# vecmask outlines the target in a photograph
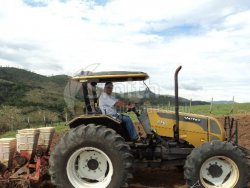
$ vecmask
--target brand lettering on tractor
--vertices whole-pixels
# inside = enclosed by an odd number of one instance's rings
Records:
[[[159,125],[166,125],[167,123],[161,120],[158,120],[157,123]]]
[[[191,117],[186,116],[185,115],[184,120],[194,122],[200,122],[201,120],[202,119]]]

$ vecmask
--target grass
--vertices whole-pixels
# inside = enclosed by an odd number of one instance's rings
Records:
[[[17,131],[9,131],[0,135],[0,138],[15,138],[16,136]]]
[[[60,132],[58,133],[63,132],[69,130],[69,127],[64,123],[60,123],[60,124],[55,126],[55,127],[56,132]]]
[[[250,113],[250,103],[238,103],[234,104],[213,104],[211,112],[210,111],[210,105],[200,105],[192,106],[190,110],[189,107],[190,106],[180,106],[180,110],[181,112],[185,112],[204,115],[222,116],[240,114],[246,114]],[[173,110],[173,108],[170,108],[170,110]]]
[[[139,121],[135,113],[133,112],[126,112],[128,113],[123,113],[124,115],[128,115],[131,119],[133,122],[138,122]]]
[[[212,107],[211,113],[210,112],[210,105],[198,106],[194,106],[191,108],[191,112],[194,113],[208,115],[210,114],[217,116],[221,116],[235,114],[245,114],[250,112],[250,103],[239,103],[237,104],[214,104]]]

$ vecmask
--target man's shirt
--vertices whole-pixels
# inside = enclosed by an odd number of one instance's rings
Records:
[[[115,105],[115,103],[119,100],[115,98],[115,97],[104,92],[103,91],[99,98],[99,107],[101,110],[103,115],[104,114],[113,116],[117,115],[117,111],[114,105]]]

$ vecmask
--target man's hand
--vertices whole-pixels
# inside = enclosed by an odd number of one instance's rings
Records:
[[[115,107],[118,108],[125,109],[131,111],[134,107],[135,109],[135,104],[133,103],[129,103],[131,102],[126,103],[125,101],[120,100],[115,103]]]
[[[120,100],[118,100],[115,104],[114,106],[117,108],[125,108],[126,107],[126,103],[124,101]]]
[[[128,109],[132,109],[135,108],[135,104],[132,103],[128,105],[127,106]]]

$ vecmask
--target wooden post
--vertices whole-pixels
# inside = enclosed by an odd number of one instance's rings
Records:
[[[213,98],[211,99],[210,108],[210,113],[212,113],[213,102]]]
[[[28,124],[28,128],[30,128],[30,120],[28,116],[27,120]]]
[[[66,111],[65,118],[67,124],[68,121],[68,113]]]
[[[232,103],[231,112],[229,113],[233,113],[234,109],[234,97],[233,95]]]
[[[192,97],[190,100],[189,109],[189,113],[191,113],[192,101]]]
[[[11,116],[11,131],[15,130],[14,129],[14,118],[15,117]]]
[[[44,122],[46,128],[46,118],[44,114]]]

